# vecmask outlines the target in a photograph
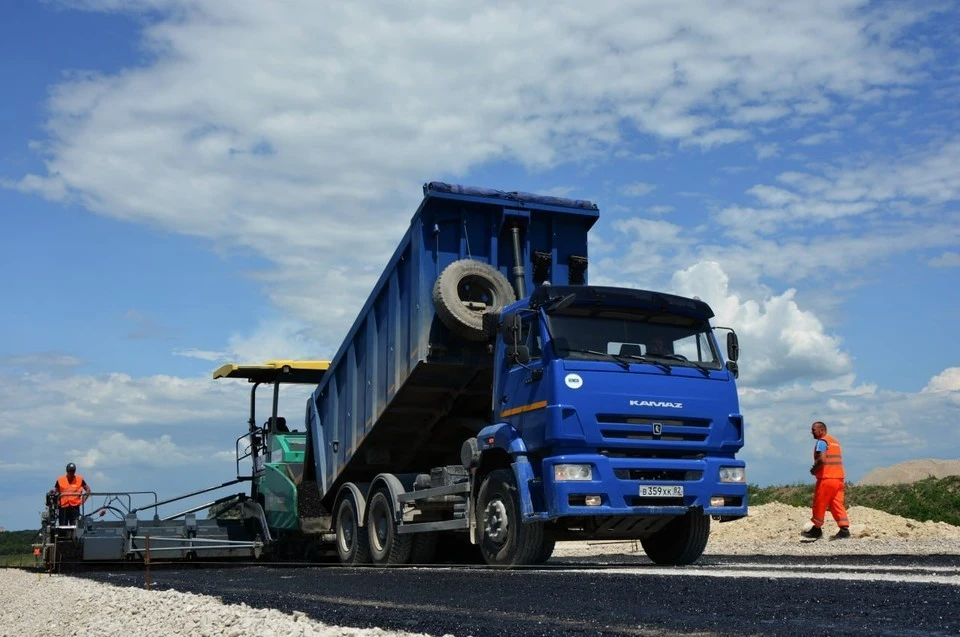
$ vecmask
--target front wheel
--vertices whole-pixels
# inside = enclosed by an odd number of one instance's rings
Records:
[[[352,496],[348,495],[341,501],[337,511],[336,538],[337,550],[341,563],[346,565],[370,564],[370,556],[367,529],[360,526],[360,521],[357,506]]]
[[[648,538],[641,539],[641,544],[648,557],[657,564],[664,565],[688,565],[697,561],[705,549],[708,542],[710,530],[710,517],[698,511],[691,511],[671,522]]]
[[[500,469],[492,472],[486,477],[479,491],[476,514],[478,523],[483,528],[480,546],[481,552],[488,565],[503,567],[511,567],[534,564],[545,553],[545,540],[543,523],[522,523],[519,494],[514,472],[509,469]]]

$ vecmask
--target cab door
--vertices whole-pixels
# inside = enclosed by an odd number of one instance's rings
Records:
[[[528,446],[542,441],[546,413],[547,397],[543,381],[544,374],[542,352],[543,336],[541,332],[542,328],[538,313],[527,313],[522,319],[519,343],[527,347],[530,355],[530,361],[524,364],[504,358],[505,367],[503,389],[499,398],[497,413],[499,422],[507,422],[520,432]]]

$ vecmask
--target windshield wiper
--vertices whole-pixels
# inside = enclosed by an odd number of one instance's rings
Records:
[[[672,369],[665,363],[651,360],[643,356],[615,354],[594,350],[571,348],[560,348],[564,351],[588,354],[609,358],[613,360],[624,367],[624,369],[629,369],[630,361],[634,361],[652,364],[661,368],[668,372]]]
[[[649,356],[654,356],[660,358],[664,358],[679,361],[693,366],[703,373],[705,377],[709,377],[711,371],[704,365],[698,361],[691,360],[682,355],[674,354],[654,354]]]
[[[626,369],[629,369],[629,363],[625,361],[618,355],[614,355],[609,353],[596,350],[569,348],[563,347],[562,351],[588,354],[612,359]]]

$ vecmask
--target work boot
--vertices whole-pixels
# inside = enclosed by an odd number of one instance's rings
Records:
[[[850,531],[848,527],[841,527],[837,533],[831,539],[845,539],[851,537]]]
[[[814,525],[811,529],[802,532],[801,535],[806,538],[813,539],[821,538],[823,534],[822,528]]]

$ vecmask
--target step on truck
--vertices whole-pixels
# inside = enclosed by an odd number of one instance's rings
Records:
[[[341,563],[388,565],[430,562],[438,542],[479,553],[490,566],[511,567],[547,561],[558,540],[638,540],[649,558],[659,564],[692,564],[707,545],[711,522],[737,519],[747,514],[745,463],[735,457],[745,442],[736,386],[738,343],[734,330],[726,329],[724,358],[710,322],[714,314],[704,301],[653,291],[588,285],[587,235],[600,213],[592,202],[431,182],[424,185],[422,201],[408,229],[306,405],[304,466],[297,489],[315,493],[319,537],[332,538]]]

